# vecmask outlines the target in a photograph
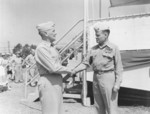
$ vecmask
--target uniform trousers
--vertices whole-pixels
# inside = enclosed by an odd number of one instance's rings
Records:
[[[93,86],[94,102],[95,106],[97,110],[98,114],[117,114],[117,107],[118,103],[117,102],[118,98],[118,94],[117,92],[113,92],[112,90],[114,86],[115,82],[115,76],[114,71],[109,72],[100,74],[102,73],[94,73],[93,80]]]
[[[62,114],[63,111],[62,108],[63,99],[62,94],[62,76],[59,74],[48,74],[50,75],[45,75],[40,77],[38,84],[39,92],[40,99],[42,107],[42,114]]]

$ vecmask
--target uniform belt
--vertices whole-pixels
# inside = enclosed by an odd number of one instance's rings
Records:
[[[55,73],[47,73],[45,74],[40,74],[40,76],[44,76],[51,75],[59,75]]]
[[[111,69],[109,70],[99,70],[94,72],[100,74],[111,72],[115,71],[113,70],[115,69]]]
[[[40,74],[40,76],[45,76],[50,74]]]

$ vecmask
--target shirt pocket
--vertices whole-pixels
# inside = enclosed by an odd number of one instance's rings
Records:
[[[113,59],[113,53],[103,53],[102,55],[106,63],[112,61]]]

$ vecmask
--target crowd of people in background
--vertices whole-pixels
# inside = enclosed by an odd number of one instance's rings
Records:
[[[16,54],[12,54],[0,53],[0,92],[7,90],[11,90],[10,82],[19,83],[23,83],[25,80],[25,69],[30,67],[35,64],[34,54],[35,49],[30,49],[30,54],[28,55],[24,58],[23,58],[21,53],[19,52],[14,53]],[[28,77],[27,81],[29,81],[36,75],[38,71],[37,70],[36,65],[31,69],[30,69],[28,73]],[[36,83],[34,82],[30,84],[32,85],[30,86],[35,86]]]

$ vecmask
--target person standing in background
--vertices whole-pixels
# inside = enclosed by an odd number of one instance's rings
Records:
[[[6,73],[5,64],[4,55],[2,54],[0,54],[0,85],[6,85]]]
[[[12,72],[12,74],[10,78],[12,81],[15,81],[15,66],[16,62],[15,64],[16,56],[15,54],[12,54],[9,59],[9,66]]]
[[[33,77],[37,75],[35,74],[38,74],[36,63],[35,58],[35,49],[31,49],[30,52],[30,53],[24,60],[22,64],[22,67],[24,64],[27,68],[32,67],[29,71],[28,74],[28,80],[27,78],[28,81],[32,80]],[[31,86],[34,86],[36,81],[33,81],[31,84]]]
[[[4,87],[2,88],[5,88],[5,90],[10,90],[11,88],[9,82],[9,77],[7,75],[7,70],[8,60],[6,55],[5,54],[1,54],[0,57],[1,55],[0,60],[0,85]]]
[[[15,83],[23,82],[23,78],[22,67],[22,59],[19,52],[17,53],[16,54],[15,62],[14,73],[15,79]]]

